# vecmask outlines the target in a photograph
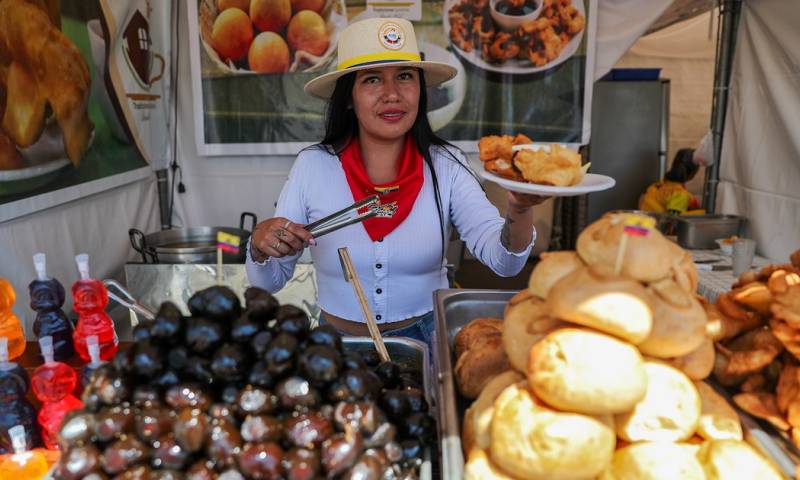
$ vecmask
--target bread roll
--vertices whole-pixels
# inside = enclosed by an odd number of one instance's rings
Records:
[[[516,477],[533,480],[541,479],[554,480],[593,479],[610,464],[616,441],[610,416],[594,417],[551,410],[534,397],[523,382],[507,387],[495,402],[491,431],[491,443],[490,452],[491,460],[503,470]]]
[[[509,370],[496,376],[488,382],[468,411],[471,412],[469,420],[469,428],[472,442],[477,447],[483,449],[489,448],[491,423],[493,412],[494,403],[498,396],[509,386],[524,380],[523,375],[513,370]],[[465,419],[464,431],[466,431],[468,426]]]
[[[476,398],[487,383],[497,375],[511,368],[503,347],[501,335],[497,332],[493,335],[488,336],[458,357],[454,371],[458,388],[464,397],[472,399]]]
[[[705,475],[702,466],[695,456],[695,449],[686,444],[662,442],[643,442],[630,445],[615,452],[611,465],[597,480],[705,480]]]
[[[502,338],[505,351],[512,366],[520,372],[524,372],[527,367],[529,353],[532,346],[548,333],[556,328],[569,324],[548,316],[544,301],[531,295],[526,300],[511,305],[507,308],[502,327]]]
[[[649,303],[649,296],[645,288],[638,282],[620,277],[604,276],[589,268],[581,268],[560,280],[551,288],[546,305],[553,316],[605,332],[637,344],[645,340],[652,329],[652,309]]]
[[[458,358],[468,349],[484,341],[490,336],[500,334],[502,326],[502,320],[494,318],[476,318],[463,327],[456,335],[455,340],[455,348],[456,358]]]
[[[515,478],[508,475],[497,466],[491,462],[486,450],[476,448],[470,451],[467,462],[464,468],[464,480],[516,480]]]
[[[648,337],[642,342],[637,345],[643,354],[661,358],[677,357],[688,354],[699,347],[706,337],[705,333],[707,321],[705,310],[692,294],[687,293],[670,280],[651,285],[649,291],[652,293],[650,303],[653,309],[652,329]]]
[[[644,396],[647,389],[647,378],[642,357],[635,347],[613,337],[591,331],[571,328],[558,330],[548,335],[531,349],[528,367],[528,381],[535,395],[553,407],[563,410],[593,415],[629,412]]]
[[[726,439],[743,440],[743,433],[739,418],[736,412],[727,401],[705,382],[694,382],[701,400],[701,413],[697,429],[698,434],[707,440],[717,440]]]
[[[472,426],[473,424],[474,411],[469,407],[464,413],[461,432],[461,444],[463,453],[465,457],[476,447],[474,430]]]
[[[734,440],[711,440],[701,446],[697,456],[704,468],[707,480],[733,480],[737,479],[748,480],[779,480],[783,478],[773,466],[769,463],[750,446],[742,441]]]
[[[673,442],[686,440],[694,433],[699,420],[701,409],[700,397],[695,386],[681,371],[663,363],[649,360],[644,362],[647,375],[647,391],[645,396],[631,411],[615,417],[617,433],[620,437],[630,442],[643,441],[662,441]]]
[[[709,338],[705,338],[698,348],[686,355],[666,360],[669,364],[685,373],[691,380],[702,380],[708,377],[712,372],[716,353],[712,342]]]
[[[542,299],[547,298],[550,288],[560,279],[576,270],[584,265],[580,258],[575,251],[558,251],[554,252],[545,252],[541,254],[539,263],[535,266],[529,280],[529,291],[534,295]]]
[[[697,271],[692,256],[688,252],[684,251],[677,245],[669,242],[672,248],[681,251],[674,253],[675,256],[680,258],[679,262],[672,267],[672,280],[688,293],[694,293],[697,291],[698,281]]]
[[[652,229],[647,236],[628,236],[620,272],[622,276],[645,282],[656,281],[671,276],[673,266],[678,265],[683,257],[683,251],[676,249],[659,231]],[[624,234],[624,221],[627,214],[607,214],[589,226],[577,237],[576,252],[587,265],[596,267],[605,272],[614,272],[620,241]]]

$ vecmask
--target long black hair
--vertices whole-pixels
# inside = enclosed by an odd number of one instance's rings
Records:
[[[672,182],[684,183],[692,179],[699,169],[699,167],[693,160],[694,149],[688,148],[681,149],[676,153],[669,171],[665,175],[665,179]]]
[[[313,147],[321,148],[333,155],[340,155],[352,138],[358,134],[358,120],[352,105],[352,93],[356,78],[356,72],[351,72],[341,77],[337,80],[334,91],[328,103],[326,115],[326,126],[325,135],[321,142]],[[418,69],[420,86],[419,104],[416,118],[409,132],[431,173],[440,227],[441,245],[441,258],[445,259],[446,243],[445,224],[442,209],[442,202],[436,172],[433,166],[431,154],[431,147],[439,147],[450,157],[474,176],[473,172],[457,159],[453,152],[461,150],[435,134],[432,129],[428,120],[427,93],[423,69]]]

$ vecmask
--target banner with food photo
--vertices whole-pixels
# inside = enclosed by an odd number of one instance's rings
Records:
[[[116,1],[113,10],[105,0],[1,0],[0,6],[0,205],[17,204],[17,215],[30,213],[28,203],[21,205],[20,201],[33,196],[46,196],[81,184],[73,195],[83,196],[121,184],[114,179],[135,171],[147,172],[153,137],[158,139],[157,144],[166,144],[168,137],[164,130],[165,118],[151,118],[169,111],[164,98],[165,87],[155,82],[150,83],[148,116],[159,124],[157,135],[140,133],[150,120],[142,121],[142,115],[133,113],[125,95],[144,93],[142,88],[127,88],[124,78],[134,76],[142,63],[148,71],[156,50],[163,50],[162,38],[169,40],[171,9],[148,1]],[[35,202],[41,209],[60,203],[66,197],[61,197]],[[156,42],[148,25],[159,16],[164,17],[155,22],[165,33],[158,33]],[[89,182],[95,182],[96,188],[88,188]],[[14,214],[9,206],[4,212]]]
[[[477,139],[490,134],[518,132],[540,143],[588,144],[595,31],[596,0],[445,0],[441,2],[421,2],[421,20],[413,22],[421,54],[427,59],[452,63],[460,73],[450,81],[428,91],[429,119],[436,133],[471,152],[477,152]],[[197,148],[200,155],[243,155],[292,154],[323,137],[325,103],[304,93],[303,85],[316,76],[337,69],[336,44],[340,31],[352,22],[379,14],[378,3],[364,0],[188,0],[189,30]]]

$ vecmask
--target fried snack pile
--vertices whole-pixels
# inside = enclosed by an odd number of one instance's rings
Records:
[[[502,319],[475,319],[456,335],[456,377],[461,393],[475,400],[465,412],[461,438],[467,460],[464,479],[636,479],[782,478],[778,472],[743,440],[743,431],[734,408],[703,380],[711,374],[716,356],[709,334],[709,322],[719,319],[695,295],[696,271],[690,255],[654,230],[642,237],[629,237],[618,275],[614,273],[615,258],[623,233],[625,215],[607,214],[580,234],[575,251],[545,253],[531,275],[529,287],[509,300]],[[751,345],[774,349],[776,341],[761,337],[749,339]],[[794,393],[800,395],[800,377],[794,376]],[[468,361],[468,357],[493,358],[497,361]],[[496,330],[499,325],[501,346],[497,347]],[[497,354],[498,348],[504,350],[507,362]]]
[[[515,137],[508,135],[497,136],[493,135],[482,137],[479,141],[480,158],[484,163],[484,168],[488,171],[507,179],[538,184],[564,187],[576,185],[582,181],[590,165],[581,165],[581,155],[575,151],[556,144],[549,145],[549,150],[542,148],[535,150],[525,148],[514,153],[512,146],[533,143],[526,135],[519,134]]]
[[[50,12],[44,2],[20,0],[1,0],[0,5],[0,114],[2,118],[0,125],[0,169],[20,168],[22,163],[17,148],[29,147],[39,139],[46,125],[48,106],[52,111],[63,135],[64,148],[70,160],[77,166],[87,149],[93,127],[87,112],[90,88],[90,79],[88,66],[76,46],[62,33],[53,21],[58,12]]]
[[[790,438],[800,448],[800,350],[800,255],[799,250],[792,255],[793,264],[775,264],[767,266],[757,272],[747,272],[740,277],[732,290],[719,296],[716,303],[717,317],[713,334],[718,354],[713,373],[721,384],[737,390],[734,400],[739,407],[751,414],[766,420]]]
[[[513,32],[503,31],[492,19],[489,0],[460,0],[448,10],[451,42],[464,52],[477,51],[486,62],[499,64],[514,58],[529,62],[534,66],[543,66],[556,59],[570,40],[585,28],[585,18],[572,4],[572,0],[508,0],[509,7],[519,9],[524,7],[535,8],[534,4],[543,1],[544,5],[538,18],[525,23]]]

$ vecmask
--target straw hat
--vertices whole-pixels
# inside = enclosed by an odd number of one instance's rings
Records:
[[[446,63],[422,60],[417,44],[413,26],[408,20],[396,18],[370,18],[350,24],[340,34],[338,42],[338,63],[336,71],[322,75],[308,82],[304,88],[306,92],[319,98],[328,99],[333,93],[337,79],[348,73],[369,68],[388,66],[411,66],[421,68],[425,73],[426,86],[434,86],[453,78],[457,72],[456,68]]]

